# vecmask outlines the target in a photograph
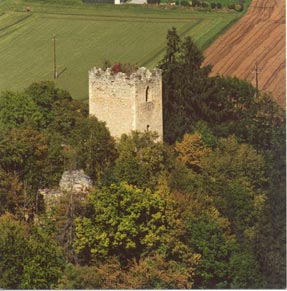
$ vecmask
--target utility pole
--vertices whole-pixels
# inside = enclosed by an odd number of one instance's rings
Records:
[[[54,33],[53,37],[54,49],[54,79],[57,79],[58,75],[57,70],[56,55],[56,36]]]
[[[256,97],[258,97],[259,84],[258,77],[259,73],[261,73],[261,71],[259,71],[258,67],[258,63],[256,59],[255,66],[255,71],[252,71],[255,73],[256,89]]]

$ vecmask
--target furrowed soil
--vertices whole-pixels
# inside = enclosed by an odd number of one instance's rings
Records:
[[[249,80],[255,87],[256,81],[255,66],[257,61],[258,75],[258,85],[259,89],[267,92],[271,92],[275,101],[283,107],[286,107],[286,53],[285,32],[286,26],[285,5],[285,0],[253,0],[250,5],[246,14],[224,34],[215,41],[205,52],[205,62],[213,65],[212,75],[218,74],[235,76],[239,78]]]

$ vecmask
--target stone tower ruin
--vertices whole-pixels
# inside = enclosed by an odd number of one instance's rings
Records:
[[[149,70],[142,67],[130,75],[120,72],[115,74],[109,67],[105,71],[100,68],[94,68],[89,71],[89,114],[96,116],[98,120],[105,121],[113,137],[119,137],[124,133],[130,133],[133,129],[141,132],[148,131],[156,131],[159,136],[159,140],[163,139],[162,95],[162,77],[160,69]]]

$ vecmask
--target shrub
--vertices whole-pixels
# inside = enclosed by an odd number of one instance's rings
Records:
[[[208,8],[209,7],[209,3],[207,2],[202,2],[202,7],[204,8]]]
[[[192,6],[195,7],[201,7],[202,6],[202,2],[198,0],[193,0],[192,2]]]
[[[181,6],[188,7],[190,6],[189,2],[187,0],[183,0],[179,2]]]
[[[210,7],[211,5],[211,9],[216,9],[217,5],[216,7],[216,3],[212,2],[211,1]]]
[[[234,9],[235,4],[233,3],[229,3],[227,7],[229,8],[227,9]]]
[[[160,0],[147,0],[147,3],[150,4],[159,4],[160,2]]]
[[[235,10],[239,12],[243,11],[243,7],[244,9],[243,4],[234,4],[234,10]]]
[[[116,64],[112,65],[111,70],[114,74],[121,72],[127,74],[128,76],[135,72],[138,68],[138,66],[134,64],[126,63],[114,63]]]
[[[222,9],[222,4],[218,2],[216,5],[218,9]]]
[[[113,4],[114,2],[114,0],[82,0],[83,3],[108,3]]]
[[[111,67],[111,64],[109,60],[105,60],[102,67],[103,70],[107,70],[106,69]]]
[[[111,69],[113,73],[117,73],[121,72],[121,64],[119,63],[114,64],[111,68]]]

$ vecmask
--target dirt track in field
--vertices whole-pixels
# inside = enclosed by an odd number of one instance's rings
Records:
[[[253,0],[250,5],[246,14],[223,35],[216,40],[205,52],[205,62],[213,65],[212,75],[218,74],[236,76],[239,78],[249,80],[255,86],[255,65],[257,61],[259,74],[258,75],[259,89],[264,91],[271,92],[274,98],[282,107],[286,107],[286,61],[285,26],[286,22],[285,15],[285,0]]]

